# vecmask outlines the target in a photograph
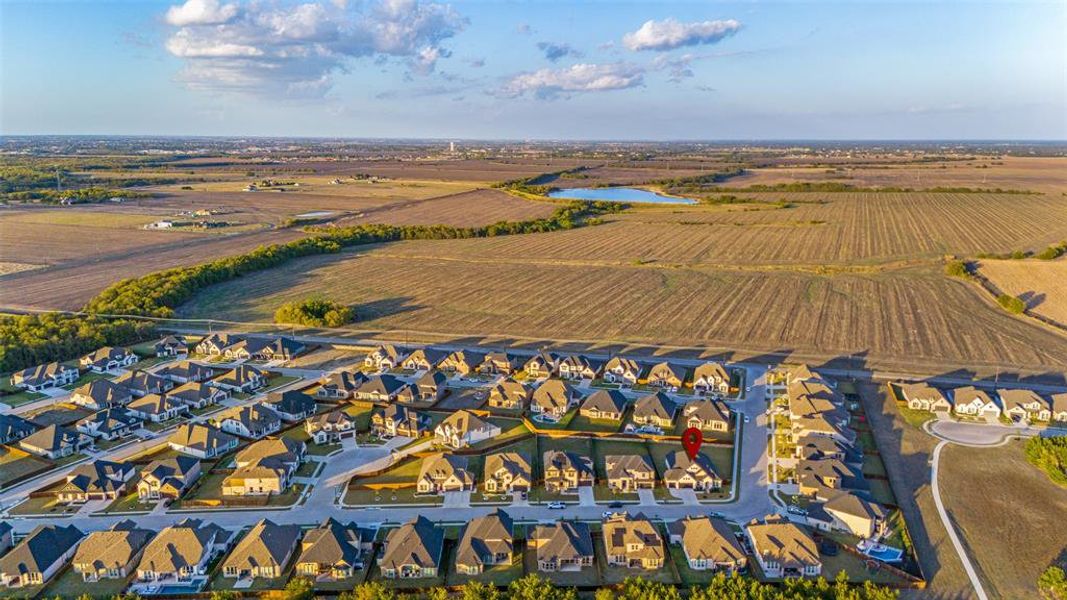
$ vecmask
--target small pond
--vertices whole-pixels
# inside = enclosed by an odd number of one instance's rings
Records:
[[[603,188],[578,188],[558,189],[549,193],[548,197],[592,201],[626,202],[668,204],[697,204],[695,200],[668,196],[651,191],[637,188],[625,187],[605,187]]]

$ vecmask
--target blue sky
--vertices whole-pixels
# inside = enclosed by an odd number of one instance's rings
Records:
[[[351,137],[542,139],[1067,139],[1067,3],[983,2],[535,2],[455,2],[420,0],[258,0],[189,0],[185,2],[0,2],[0,133],[9,134],[297,135]]]

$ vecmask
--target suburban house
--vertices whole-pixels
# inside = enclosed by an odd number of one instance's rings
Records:
[[[528,546],[535,550],[539,570],[545,572],[568,571],[577,571],[593,565],[594,548],[589,526],[581,522],[561,521],[556,523],[535,526],[527,541]]]
[[[266,399],[266,405],[285,421],[290,423],[303,420],[316,413],[317,406],[313,397],[297,389],[283,392],[271,392]]]
[[[666,468],[663,477],[666,488],[683,489],[692,489],[706,492],[722,488],[723,480],[716,472],[713,464],[708,456],[699,452],[691,459],[685,450],[680,450],[669,453],[665,458]]]
[[[808,525],[827,531],[843,531],[862,538],[876,537],[885,531],[887,526],[888,512],[883,506],[873,501],[865,493],[843,492],[834,495],[824,502],[809,505],[806,516]]]
[[[201,409],[214,404],[229,397],[229,392],[221,388],[211,386],[205,383],[191,382],[177,387],[171,390],[168,394],[169,398],[182,402],[187,405],[190,409]]]
[[[168,439],[168,445],[173,449],[179,452],[202,459],[211,459],[226,453],[236,448],[238,444],[238,438],[225,433],[214,427],[197,423],[187,423],[179,426]]]
[[[281,577],[298,546],[302,532],[299,525],[278,525],[267,519],[261,519],[249,531],[234,547],[222,563],[222,573],[225,578],[252,579],[260,578],[273,579]]]
[[[180,414],[188,412],[189,406],[185,403],[168,395],[149,394],[132,401],[125,407],[130,413],[141,419],[157,423],[176,418]]]
[[[118,385],[129,389],[131,393],[135,397],[141,397],[152,394],[162,394],[168,391],[174,387],[174,382],[170,380],[140,369],[134,369],[120,376],[115,382]]]
[[[815,577],[821,574],[822,567],[816,542],[812,538],[804,529],[780,516],[768,516],[763,521],[753,520],[746,526],[745,533],[761,570],[766,577],[773,578]]]
[[[129,520],[116,524],[107,530],[91,532],[79,545],[73,557],[72,564],[73,571],[81,575],[84,582],[94,582],[104,579],[124,579],[132,574],[134,565],[138,560],[154,532],[146,529],[135,528]]]
[[[457,491],[470,491],[474,489],[475,481],[473,474],[467,470],[467,458],[443,453],[437,453],[423,458],[420,473],[417,480],[417,492],[421,494],[440,494]]]
[[[239,360],[246,359],[268,361],[280,360],[287,361],[300,354],[306,350],[306,346],[300,342],[287,337],[267,338],[257,338],[245,338],[225,348],[223,354],[226,358]]]
[[[531,397],[532,392],[530,387],[513,379],[507,378],[494,385],[490,390],[488,400],[489,407],[510,410],[522,410]]]
[[[440,443],[457,449],[469,446],[500,435],[501,431],[500,427],[482,419],[470,411],[464,410],[458,410],[440,422],[434,430],[434,435]]]
[[[402,579],[436,577],[439,569],[444,543],[444,532],[425,517],[419,516],[389,533],[386,539],[382,556],[378,561],[382,576],[388,579]]]
[[[393,375],[387,374],[382,375],[372,375],[361,385],[354,391],[354,398],[361,400],[384,402],[392,402],[407,384]]]
[[[484,488],[487,493],[503,493],[528,492],[532,486],[532,472],[530,463],[524,456],[516,452],[500,452],[486,456],[484,464]]]
[[[1061,424],[1067,424],[1067,393],[1059,393],[1051,396],[1050,400],[1051,412],[1051,420]]]
[[[69,429],[65,427],[53,424],[43,428],[19,440],[18,445],[21,449],[34,455],[50,459],[55,459],[73,455],[91,444],[91,439],[78,431]]]
[[[691,569],[700,571],[709,570],[723,570],[729,573],[734,573],[744,568],[747,562],[746,554],[727,522],[718,518],[688,516],[668,524],[668,532],[671,544],[680,544],[688,565]]]
[[[952,404],[939,389],[925,383],[900,383],[898,387],[909,409],[933,412],[951,412]]]
[[[6,414],[0,414],[0,444],[11,444],[30,435],[39,429],[39,426],[32,422],[16,415]]]
[[[608,564],[628,568],[657,569],[662,568],[666,551],[662,537],[654,524],[641,514],[632,517],[626,513],[618,513],[605,520],[603,524],[603,536]]]
[[[489,375],[511,375],[521,370],[523,365],[521,360],[516,356],[512,354],[504,352],[489,352],[483,358],[483,360],[477,368],[477,372]]]
[[[682,412],[687,427],[713,432],[726,432],[730,430],[731,422],[730,412],[726,405],[719,400],[707,399],[702,399],[685,404]]]
[[[825,499],[831,495],[831,490],[866,490],[868,487],[859,465],[854,466],[837,459],[822,459],[818,460],[799,460],[795,468],[797,481],[800,495],[811,496]]]
[[[178,384],[194,382],[203,382],[212,378],[216,373],[215,369],[186,360],[163,368],[157,371],[157,375]]]
[[[241,341],[242,338],[225,334],[212,334],[202,339],[195,347],[195,351],[199,354],[206,355],[222,355],[227,348]]]
[[[539,352],[524,363],[523,369],[530,378],[543,378],[552,376],[557,371],[558,361],[558,357],[551,353]]]
[[[56,496],[58,501],[64,503],[82,503],[94,500],[114,500],[126,491],[126,485],[136,472],[133,464],[99,460],[91,462],[79,465],[67,475],[65,483],[57,489]]]
[[[75,427],[76,431],[92,437],[110,441],[130,435],[143,425],[143,419],[122,407],[114,407],[99,411],[76,422]]]
[[[406,350],[390,344],[379,346],[364,358],[364,367],[371,368],[382,370],[394,369],[401,364],[407,354]]]
[[[579,487],[594,486],[594,472],[592,460],[588,457],[573,452],[556,450],[550,450],[544,453],[543,460],[544,486],[549,493],[577,493]]]
[[[41,585],[50,580],[74,554],[84,534],[74,526],[39,525],[31,533],[0,559],[0,585],[12,588]]]
[[[667,430],[673,426],[673,422],[676,411],[676,405],[661,391],[641,397],[635,402],[632,417],[632,422],[638,425]]]
[[[831,438],[850,446],[855,442],[856,434],[850,427],[850,415],[844,404],[843,398],[829,382],[810,373],[810,370],[798,369],[793,372],[792,377],[798,377],[806,372],[805,379],[796,379],[787,386],[787,396],[789,411],[791,440],[795,442],[807,436],[819,436]]]
[[[306,446],[303,442],[287,438],[255,441],[235,456],[236,469],[223,480],[222,494],[226,496],[253,496],[283,493],[289,487],[292,477],[306,454]]]
[[[29,368],[13,373],[10,379],[10,383],[14,387],[21,388],[31,392],[39,392],[45,389],[64,386],[74,383],[79,378],[80,372],[78,368],[55,362]]]
[[[668,390],[675,391],[681,389],[686,379],[686,369],[666,361],[657,364],[651,367],[647,379],[647,384],[651,386],[660,387]]]
[[[422,348],[414,351],[401,362],[401,367],[404,369],[417,371],[434,369],[448,354],[445,352],[429,348]]]
[[[169,335],[154,344],[154,352],[157,357],[176,357],[188,355],[189,349],[185,337],[180,335]]]
[[[224,552],[228,546],[231,534],[220,527],[200,520],[187,518],[172,526],[163,529],[148,544],[137,567],[136,579],[144,585],[131,587],[131,592],[137,593],[139,589],[168,584],[198,584],[202,586],[207,581],[207,568],[212,559]]]
[[[952,391],[954,409],[957,414],[983,417],[998,420],[1002,413],[1002,407],[985,391],[972,386],[958,387]]]
[[[139,500],[145,502],[167,498],[172,500],[179,498],[184,491],[198,479],[201,473],[200,460],[190,456],[179,455],[175,457],[156,460],[150,463],[142,470],[137,486]]]
[[[796,458],[813,460],[818,459],[835,459],[847,462],[859,462],[861,458],[855,449],[842,443],[836,439],[822,436],[809,434],[797,440],[794,454]]]
[[[88,369],[94,372],[101,373],[129,366],[135,363],[139,360],[138,356],[127,348],[113,347],[108,346],[99,349],[79,359],[79,366],[84,369]]]
[[[264,373],[255,367],[248,365],[239,365],[210,382],[210,385],[226,390],[232,393],[249,393],[258,389],[266,385],[267,379]]]
[[[485,359],[485,355],[467,350],[458,350],[450,353],[437,364],[437,368],[443,371],[463,375],[467,375],[474,372],[482,363]]]
[[[338,409],[312,416],[305,423],[305,429],[314,443],[318,444],[339,443],[343,438],[355,436],[356,424],[354,418],[344,411]]]
[[[318,581],[333,581],[347,579],[354,576],[363,566],[362,551],[362,539],[359,531],[354,522],[344,525],[332,518],[327,518],[318,526],[305,534],[301,543],[301,552],[296,562],[295,571],[298,575],[309,577]]]
[[[482,573],[486,567],[512,564],[514,548],[513,537],[513,523],[511,517],[503,511],[498,509],[490,514],[472,519],[464,526],[456,548],[455,563],[457,572],[467,575],[476,575]]]
[[[1004,415],[1016,422],[1030,422],[1039,421],[1046,422],[1051,419],[1051,407],[1045,399],[1032,390],[1022,389],[1004,389],[997,392],[1003,408]]]
[[[708,361],[696,367],[693,373],[693,391],[698,395],[706,395],[710,394],[724,396],[729,393],[731,377],[725,366],[721,363],[713,361]]]
[[[133,398],[132,392],[127,388],[105,379],[97,379],[80,386],[73,391],[70,397],[71,402],[80,406],[94,410],[100,410],[114,406],[122,406],[128,404]]]
[[[561,379],[570,380],[595,379],[600,373],[602,368],[602,364],[582,355],[573,354],[562,358],[558,361],[556,369]]]
[[[382,438],[391,438],[397,436],[418,438],[427,433],[430,423],[430,418],[419,412],[398,404],[391,404],[383,408],[376,408],[371,417],[371,432],[376,436]]]
[[[397,403],[414,404],[419,400],[419,390],[413,383],[405,383],[397,392],[394,399]]]
[[[444,373],[436,370],[431,370],[424,373],[416,382],[416,387],[418,391],[418,400],[430,402],[435,402],[443,397],[447,391],[446,382],[448,378]]]
[[[555,422],[560,420],[578,401],[578,396],[574,388],[566,382],[558,379],[549,379],[540,384],[534,391],[531,397],[530,411],[541,419]]]
[[[259,439],[271,434],[277,433],[281,427],[281,418],[274,410],[263,403],[258,403],[229,409],[213,417],[212,420],[222,431],[252,439]]]
[[[609,489],[622,492],[632,492],[638,489],[651,489],[655,487],[656,475],[655,469],[647,455],[628,454],[626,455],[608,455],[604,456],[605,466],[605,473],[608,480]]]
[[[580,404],[579,414],[584,417],[596,420],[607,420],[621,422],[624,413],[628,402],[626,397],[617,390],[605,390],[601,389],[591,394]]]
[[[605,365],[602,377],[607,382],[632,386],[636,384],[644,368],[635,360],[619,356],[613,356]]]
[[[316,392],[316,396],[322,399],[338,400],[351,398],[356,390],[367,380],[367,376],[363,372],[337,371],[330,374],[320,380],[320,385]]]

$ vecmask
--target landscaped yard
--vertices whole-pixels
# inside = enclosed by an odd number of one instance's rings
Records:
[[[65,599],[76,599],[87,593],[91,593],[93,598],[106,598],[121,597],[123,591],[129,582],[129,578],[104,579],[91,583],[86,583],[80,575],[73,568],[67,567],[56,576],[46,587],[40,597],[52,598],[57,597]]]
[[[7,446],[0,446],[0,488],[11,482],[23,477],[50,469],[54,466],[53,462],[30,454],[18,448]]]
[[[2,389],[4,392],[0,397],[0,402],[8,405],[12,407],[17,407],[46,397],[46,395],[40,393],[25,391],[20,391],[16,388],[12,388],[6,381]]]
[[[629,568],[610,565],[607,560],[604,540],[602,535],[594,533],[593,538],[595,553],[595,564],[599,572],[602,584],[611,585],[619,584],[628,577],[639,577],[643,579],[670,584],[678,584],[679,580],[674,570],[669,564],[665,564],[664,568],[654,569]]]
[[[156,501],[145,503],[140,503],[136,487],[136,478],[131,481],[131,485],[127,487],[132,491],[118,498],[100,512],[109,513],[125,513],[130,512],[145,513],[150,511],[156,506]]]
[[[64,504],[58,504],[55,496],[47,496],[49,497],[30,498],[10,509],[9,513],[13,515],[63,515],[77,512],[79,506],[72,506]]]
[[[23,416],[41,426],[47,426],[55,424],[64,426],[72,424],[79,420],[92,415],[94,411],[69,403],[62,403]]]
[[[572,431],[607,432],[613,433],[618,431],[621,426],[621,421],[598,419],[592,419],[583,415],[577,414],[570,422],[567,428]]]

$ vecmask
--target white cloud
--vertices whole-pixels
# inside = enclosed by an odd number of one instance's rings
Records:
[[[564,57],[571,56],[577,58],[584,56],[582,52],[565,43],[557,43],[542,41],[537,44],[537,48],[543,52],[546,59],[553,63]]]
[[[188,0],[183,5],[169,7],[165,17],[167,23],[176,26],[222,24],[234,18],[238,12],[238,6],[234,3],[222,5],[216,0]]]
[[[647,50],[664,51],[686,46],[715,43],[734,34],[741,29],[741,23],[733,19],[683,23],[671,18],[662,21],[648,20],[636,31],[624,34],[622,41],[625,47],[633,51]]]
[[[331,88],[333,71],[344,69],[349,60],[366,57],[380,64],[397,58],[414,74],[426,75],[433,72],[438,61],[451,55],[441,44],[465,28],[466,20],[449,5],[415,0],[375,0],[351,6],[340,0],[313,0],[299,5],[269,0],[244,4],[220,4],[214,0],[188,0],[166,12],[166,21],[177,27],[164,44],[168,52],[186,61],[179,78],[193,88],[298,96],[320,96]]]
[[[518,74],[506,83],[499,93],[511,98],[529,93],[540,98],[553,98],[562,93],[601,92],[635,87],[643,84],[644,69],[640,66],[627,63],[610,63],[608,64],[578,64],[562,69],[542,69],[534,72]]]

